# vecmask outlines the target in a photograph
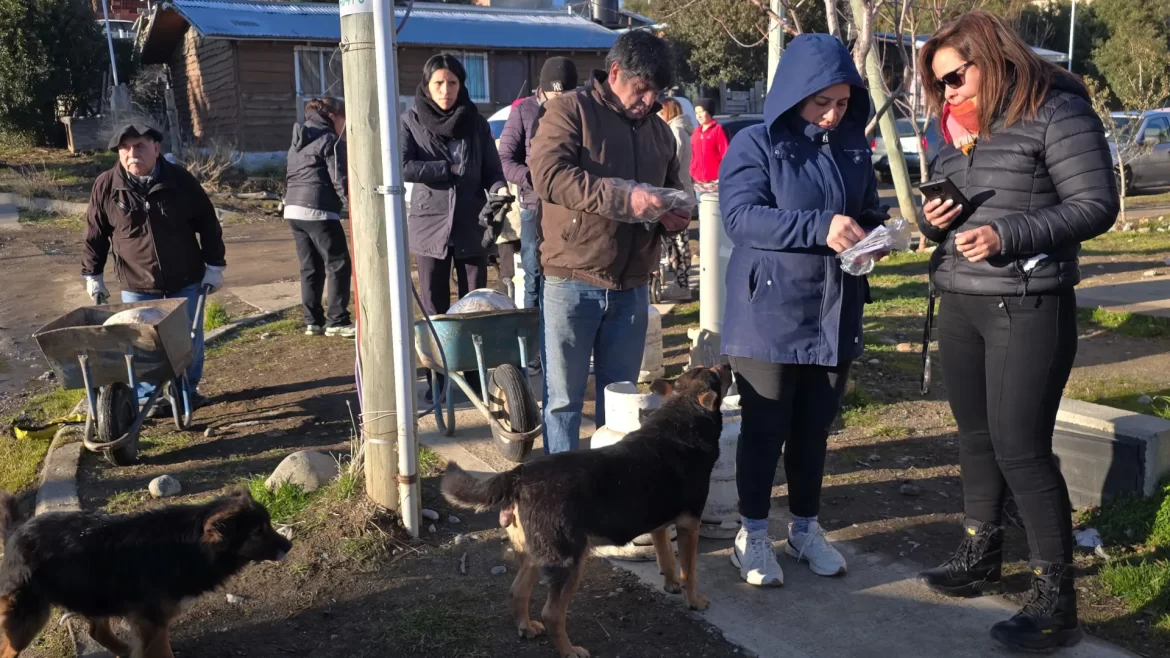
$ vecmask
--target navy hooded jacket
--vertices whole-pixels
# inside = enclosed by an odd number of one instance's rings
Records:
[[[724,354],[776,363],[834,366],[856,359],[863,353],[861,310],[869,291],[865,278],[845,274],[826,240],[832,218],[839,213],[853,218],[868,232],[889,217],[879,206],[870,147],[864,133],[870,106],[869,96],[845,46],[827,34],[804,34],[792,40],[779,63],[764,107],[765,123],[740,131],[730,144],[720,169],[720,203],[724,228],[734,247],[727,271],[723,342]],[[835,129],[828,132],[798,117],[802,100],[840,82],[853,86],[845,116]]]

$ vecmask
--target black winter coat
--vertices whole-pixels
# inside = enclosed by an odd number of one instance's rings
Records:
[[[1079,262],[1080,243],[1105,233],[1114,223],[1120,206],[1110,151],[1101,122],[1081,90],[1058,77],[1034,120],[1018,122],[1006,128],[1001,118],[993,124],[990,138],[981,139],[968,157],[948,143],[941,148],[933,167],[932,178],[949,177],[971,202],[974,211],[945,230],[936,229],[919,217],[919,228],[926,237],[940,244],[930,260],[931,281],[939,291],[975,295],[1018,296],[1072,288],[1080,281]],[[987,225],[995,227],[1002,244],[1001,254],[978,263],[971,263],[956,251],[954,234]],[[1046,257],[1026,273],[1025,263],[1042,253]]]
[[[455,258],[470,258],[486,256],[487,251],[482,244],[485,229],[479,225],[479,214],[486,204],[487,193],[507,188],[498,152],[487,120],[477,113],[473,117],[469,136],[465,138],[466,164],[462,175],[457,177],[450,172],[452,161],[447,141],[427,130],[418,117],[416,108],[411,107],[402,116],[402,145],[404,180],[413,184],[408,217],[408,230],[411,252],[416,255],[442,259],[452,254]]]
[[[304,124],[294,124],[292,142],[288,153],[285,204],[298,206],[336,213],[340,213],[348,199],[346,142],[336,134],[334,127],[328,119],[317,114],[307,116]]]

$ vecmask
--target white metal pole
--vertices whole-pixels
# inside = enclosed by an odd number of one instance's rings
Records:
[[[783,48],[785,33],[782,24],[773,18],[770,22],[768,38],[768,60],[767,77],[765,81],[765,89],[770,89],[775,72],[783,52]],[[769,0],[770,9],[775,15],[783,18],[785,14],[785,4],[780,0]]]
[[[386,210],[385,230],[388,253],[390,299],[398,438],[399,507],[404,526],[413,537],[419,536],[421,523],[421,499],[418,479],[417,418],[414,387],[416,376],[414,353],[413,319],[405,195],[399,139],[398,109],[399,105],[395,14],[391,0],[374,0],[375,49],[377,68],[382,180],[379,190],[384,199]],[[367,373],[369,377],[379,373]]]
[[[108,0],[102,0],[102,6],[111,66],[111,71],[113,82],[115,88],[119,86],[119,81],[116,66],[115,55],[112,36],[110,26],[108,12]]]
[[[1068,56],[1068,69],[1071,73],[1073,69],[1073,53],[1075,30],[1076,8],[1077,0],[1072,0],[1071,6],[1069,35]]]

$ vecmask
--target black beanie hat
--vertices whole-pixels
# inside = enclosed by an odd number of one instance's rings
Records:
[[[539,85],[540,89],[546,92],[562,92],[569,91],[577,87],[578,83],[577,71],[574,62],[569,58],[559,56],[548,58],[542,66]]]

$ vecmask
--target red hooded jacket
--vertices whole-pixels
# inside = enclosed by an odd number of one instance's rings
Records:
[[[728,147],[728,139],[722,127],[713,119],[708,125],[701,126],[694,131],[691,137],[691,146],[692,156],[690,168],[691,178],[697,183],[711,182],[718,179],[720,166]]]

